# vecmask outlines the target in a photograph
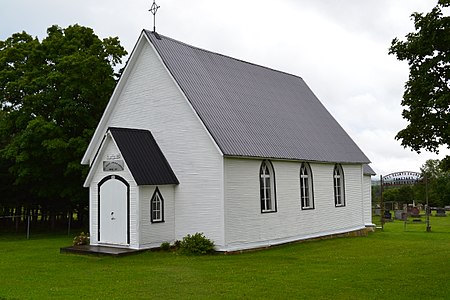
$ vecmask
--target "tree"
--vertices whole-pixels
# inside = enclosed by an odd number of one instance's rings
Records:
[[[427,185],[429,203],[431,207],[432,206],[442,207],[446,205],[450,205],[450,172],[443,169],[440,161],[431,159],[426,161],[424,165],[421,167],[422,179],[420,183],[415,186],[415,193],[420,201],[424,203],[426,198],[425,191]]]
[[[383,198],[385,202],[398,202],[399,197],[400,197],[399,193],[399,189],[397,188],[389,188],[391,189],[386,189],[383,193]]]
[[[74,25],[63,29],[55,25],[47,29],[47,36],[42,42],[24,32],[14,34],[4,41],[0,41],[0,147],[0,159],[5,161],[0,165],[7,166],[16,186],[27,189],[34,198],[39,199],[41,207],[54,211],[74,205],[82,206],[87,204],[87,192],[81,187],[88,169],[80,165],[81,158],[87,146],[119,76],[114,70],[126,53],[117,37],[100,40],[91,29],[78,25]]]
[[[400,209],[402,204],[407,204],[412,203],[412,201],[416,199],[414,199],[414,193],[413,188],[409,185],[405,185],[401,186],[391,186],[385,187],[385,189],[383,193],[383,197],[385,202],[395,202],[399,204],[400,204]]]
[[[395,54],[399,60],[408,62],[410,71],[409,78],[406,83],[402,103],[405,108],[402,113],[403,117],[410,123],[396,135],[396,139],[401,141],[403,147],[410,147],[418,153],[423,149],[430,151],[437,152],[440,145],[446,145],[450,147],[450,27],[450,17],[443,15],[442,9],[450,6],[450,0],[439,0],[437,5],[428,14],[416,13],[411,14],[415,25],[415,31],[406,35],[406,41],[401,41],[396,38],[392,41],[389,54]]]

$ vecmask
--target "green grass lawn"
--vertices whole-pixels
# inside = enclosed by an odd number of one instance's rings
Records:
[[[48,235],[34,236],[28,241],[23,236],[0,235],[0,299],[450,299],[450,217],[444,218],[433,217],[431,221],[432,233],[425,232],[425,224],[409,224],[405,231],[403,222],[397,221],[385,224],[384,231],[380,230],[365,237],[341,238],[286,245],[266,250],[233,255],[187,256],[163,252],[147,252],[122,258],[59,254],[59,248],[70,245],[72,239],[65,236],[54,236]]]

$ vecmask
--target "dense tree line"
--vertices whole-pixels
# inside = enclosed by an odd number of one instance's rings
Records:
[[[87,171],[86,167],[80,165],[80,161],[119,77],[115,70],[122,62],[122,58],[127,54],[117,37],[101,39],[95,35],[92,29],[78,25],[70,26],[64,29],[55,25],[47,29],[47,36],[42,41],[24,32],[14,34],[0,44],[0,215],[27,214],[40,212],[43,216],[42,220],[54,220],[56,215],[65,215],[69,211],[77,212],[82,220],[82,214],[87,211],[88,199],[87,190],[82,187]]]

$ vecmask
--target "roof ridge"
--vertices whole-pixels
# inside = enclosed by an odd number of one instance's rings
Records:
[[[107,128],[109,129],[107,130],[116,130],[133,131],[148,131],[152,132],[150,130],[137,128],[131,128],[119,127],[111,126]]]
[[[290,73],[265,66],[255,63],[236,58],[231,56],[216,52],[204,49],[178,40],[161,34],[157,33],[159,37],[165,38],[179,44],[201,51],[209,53],[220,56],[240,62],[258,67],[271,71],[281,73],[290,76],[298,78],[302,80],[304,79],[301,76]],[[145,31],[148,36],[152,35],[153,34],[154,36],[154,32],[146,29],[142,30]]]
[[[281,159],[290,159],[331,162],[368,163],[369,160],[348,134],[314,94],[301,77],[186,44],[175,39],[144,30],[142,34],[159,55],[162,61],[177,83],[201,121],[224,156],[269,157]]]

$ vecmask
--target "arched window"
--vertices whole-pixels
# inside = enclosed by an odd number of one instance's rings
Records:
[[[154,223],[160,222],[164,222],[163,209],[163,198],[157,186],[152,196],[150,205],[151,211],[150,213],[151,217],[151,222]]]
[[[310,167],[308,163],[302,163],[300,169],[300,188],[301,208],[304,209],[313,209],[314,207],[313,183],[312,173]]]
[[[259,178],[260,176],[260,192],[261,208],[261,212],[276,212],[276,197],[275,180],[275,176],[273,167],[270,161],[265,160],[261,163]]]
[[[341,206],[345,206],[345,201],[344,180],[344,175],[343,170],[341,165],[337,164],[334,166],[333,177],[334,193],[335,205],[336,207]]]

